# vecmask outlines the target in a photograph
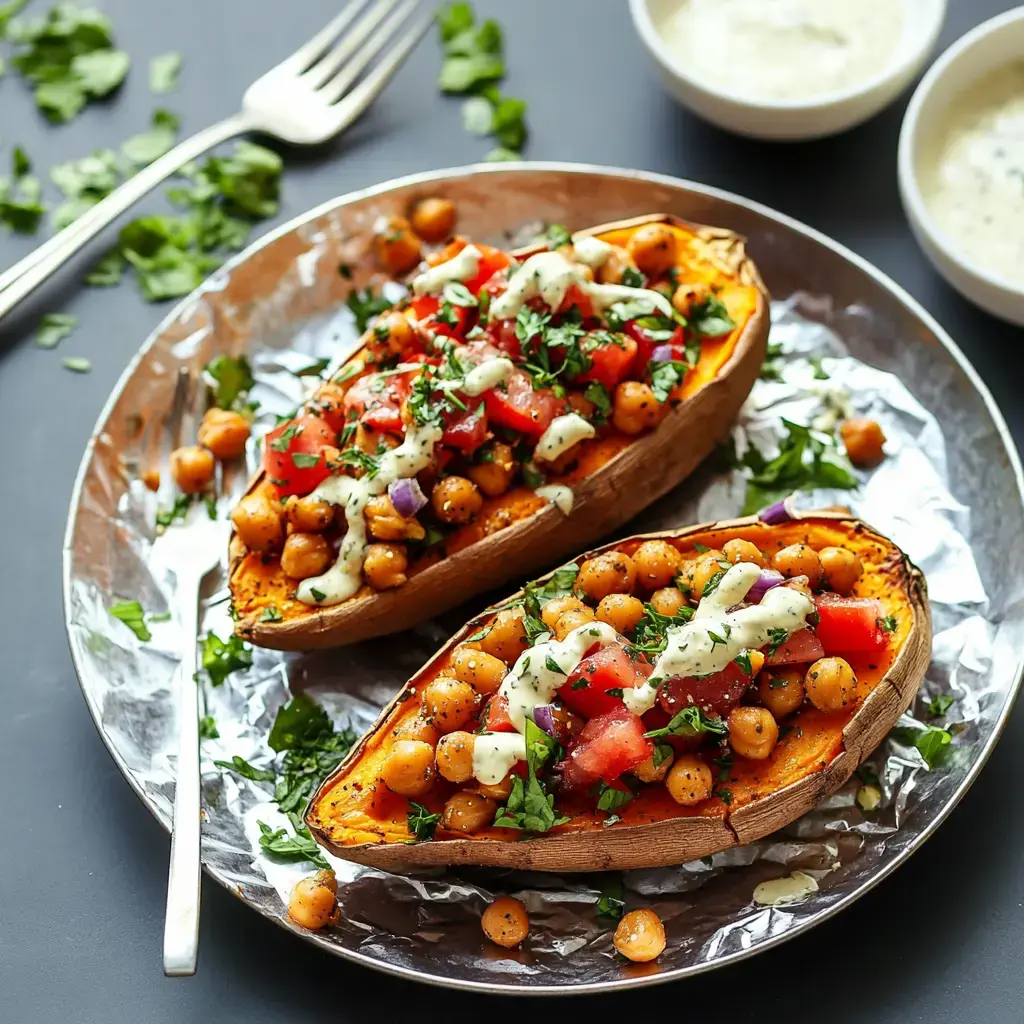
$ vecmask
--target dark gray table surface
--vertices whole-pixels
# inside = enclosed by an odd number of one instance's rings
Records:
[[[382,1018],[434,1020],[474,1013],[509,1021],[543,1007],[404,985],[329,957],[261,919],[209,880],[205,883],[199,975],[190,980],[166,980],[159,969],[168,839],[127,787],[96,735],[75,680],[62,625],[59,565],[66,506],[83,446],[108,390],[166,308],[144,304],[128,282],[114,290],[81,290],[68,272],[0,328],[0,438],[5,439],[0,507],[7,539],[0,592],[0,649],[3,653],[0,745],[0,1019],[13,1022],[362,1021]],[[478,9],[501,18],[507,30],[508,90],[529,100],[530,157],[603,163],[661,171],[736,191],[813,225],[870,259],[914,294],[956,338],[985,378],[1020,440],[1024,427],[1018,392],[1020,333],[970,307],[937,278],[911,238],[896,188],[895,149],[905,98],[861,129],[815,144],[779,146],[736,139],[703,124],[663,95],[631,25],[624,0],[479,0]],[[913,860],[851,909],[811,934],[732,968],[686,982],[600,1002],[617,1013],[652,1011],[670,1000],[689,1018],[724,1013],[738,1022],[782,1018],[796,1022],[1020,1022],[1024,1017],[1020,963],[1024,945],[1024,802],[1016,786],[1024,773],[1024,713],[1016,713],[981,779],[940,831]],[[147,58],[174,49],[187,56],[179,92],[166,100],[189,132],[233,111],[244,85],[328,20],[339,0],[175,0],[103,0],[123,45],[137,61],[130,85],[111,104],[94,106],[68,127],[51,128],[40,118],[22,84],[10,76],[0,84],[0,133],[6,146],[22,143],[43,169],[140,131],[156,103],[144,84]],[[320,151],[288,153],[281,221],[337,194],[406,173],[479,160],[487,144],[461,131],[458,101],[443,101],[434,88],[439,51],[429,38],[369,114],[344,140]],[[82,324],[58,353],[38,350],[30,335],[41,312],[67,308]],[[1006,0],[951,0],[943,47],[979,21],[1011,6]],[[81,377],[60,368],[61,355],[88,355],[94,372]],[[0,267],[30,249],[33,241],[2,237]],[[596,1009],[595,999],[559,1012]]]

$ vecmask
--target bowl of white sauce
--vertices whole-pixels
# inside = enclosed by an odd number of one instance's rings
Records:
[[[909,85],[934,47],[945,18],[947,0],[630,0],[632,17],[665,85],[677,99],[707,120],[733,132],[762,139],[797,140],[824,137],[851,128],[878,113]]]
[[[981,24],[947,50],[925,76],[908,106],[900,137],[898,167],[901,195],[913,232],[934,266],[964,296],[998,317],[1024,326],[1024,6]]]

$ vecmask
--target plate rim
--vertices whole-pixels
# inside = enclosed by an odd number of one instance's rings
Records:
[[[461,165],[405,175],[339,195],[302,212],[259,237],[225,263],[192,292],[177,302],[150,332],[118,378],[98,414],[74,478],[61,551],[62,602],[65,632],[75,674],[95,728],[107,752],[138,798],[162,828],[171,831],[102,727],[100,712],[82,683],[82,673],[71,637],[71,577],[72,547],[84,483],[101,430],[134,372],[161,335],[208,289],[210,280],[225,275],[275,241],[344,206],[400,189],[451,179],[487,174],[549,172],[583,176],[598,175],[645,182],[727,201],[804,236],[842,257],[887,291],[916,317],[955,361],[982,400],[1007,455],[1022,506],[1024,502],[1024,471],[1017,445],[990,390],[957,344],[941,325],[905,288],[859,254],[809,225],[754,200],[703,183],[655,172],[606,165],[560,161],[512,161]],[[813,920],[709,963],[671,969],[647,976],[569,985],[514,985],[450,978],[375,959],[359,951],[333,944],[248,901],[233,882],[204,863],[203,870],[249,908],[313,945],[372,970],[444,989],[527,997],[589,995],[651,986],[695,976],[740,962],[796,938],[839,913],[881,883],[926,842],[953,811],[976,780],[998,742],[1017,701],[1024,678],[1024,658],[1020,658],[1003,708],[993,723],[992,732],[971,767],[940,811],[914,841],[861,885],[817,914]]]

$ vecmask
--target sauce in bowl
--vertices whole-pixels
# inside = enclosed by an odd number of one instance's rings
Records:
[[[895,60],[904,28],[904,4],[898,0],[682,0],[677,5],[659,5],[661,10],[652,10],[652,18],[668,50],[686,71],[712,88],[754,101],[785,102],[813,100],[855,88],[882,74]]]
[[[934,143],[923,152],[919,165],[920,185],[925,204],[938,226],[971,262],[1018,285],[1024,285],[1024,62],[1009,65],[984,76],[950,106]]]

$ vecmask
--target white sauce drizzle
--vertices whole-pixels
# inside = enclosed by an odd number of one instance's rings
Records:
[[[509,359],[502,357],[488,359],[481,363],[468,373],[458,388],[469,397],[476,397],[486,391],[506,382],[515,370],[515,366]]]
[[[416,277],[412,283],[412,290],[417,296],[442,294],[445,284],[456,282],[463,282],[473,277],[478,273],[480,260],[482,255],[474,245],[467,245],[452,259],[428,269]]]
[[[502,781],[518,760],[526,760],[526,748],[524,736],[518,733],[509,733],[487,733],[476,736],[473,749],[473,776],[480,782],[486,785],[496,785]]]
[[[414,476],[430,464],[435,446],[441,439],[443,431],[438,425],[411,426],[402,444],[380,456],[378,473],[373,477],[354,478],[340,475],[330,477],[319,485],[309,496],[344,508],[347,527],[337,561],[325,574],[300,581],[296,591],[296,598],[305,604],[321,606],[335,605],[354,595],[362,585],[362,569],[367,546],[367,531],[363,512],[370,498],[384,493],[394,480]]]
[[[691,621],[667,630],[667,646],[656,662],[651,678],[642,686],[624,690],[623,701],[629,709],[640,716],[653,706],[658,694],[658,681],[668,678],[707,675],[720,671],[745,650],[757,650],[770,642],[769,629],[782,629],[791,634],[805,627],[807,618],[815,609],[813,601],[803,593],[786,586],[774,587],[766,593],[759,604],[728,613],[727,609],[742,601],[758,577],[760,568],[752,563],[739,563],[728,570],[716,590],[702,598]],[[711,632],[719,639],[712,639]]]
[[[535,489],[534,493],[555,505],[563,515],[567,516],[571,514],[574,504],[574,492],[569,486],[560,484],[543,485]]]
[[[535,448],[534,457],[541,460],[551,462],[581,441],[596,436],[596,431],[593,425],[574,412],[555,418],[542,435]]]
[[[904,4],[895,0],[684,0],[672,5],[656,26],[668,49],[691,74],[724,91],[761,101],[799,101],[844,91],[880,75],[894,59],[905,28]]]
[[[582,263],[594,270],[598,270],[609,258],[614,250],[612,245],[596,237],[585,237],[574,242],[573,247],[577,261]]]
[[[491,319],[510,319],[515,317],[523,306],[532,299],[540,298],[549,309],[556,310],[561,306],[570,288],[575,286],[589,297],[596,311],[600,312],[617,302],[644,298],[667,316],[673,316],[672,306],[666,297],[655,291],[614,284],[600,284],[589,281],[578,266],[569,261],[560,252],[543,252],[530,257],[513,275],[505,292],[492,301],[490,308]]]

